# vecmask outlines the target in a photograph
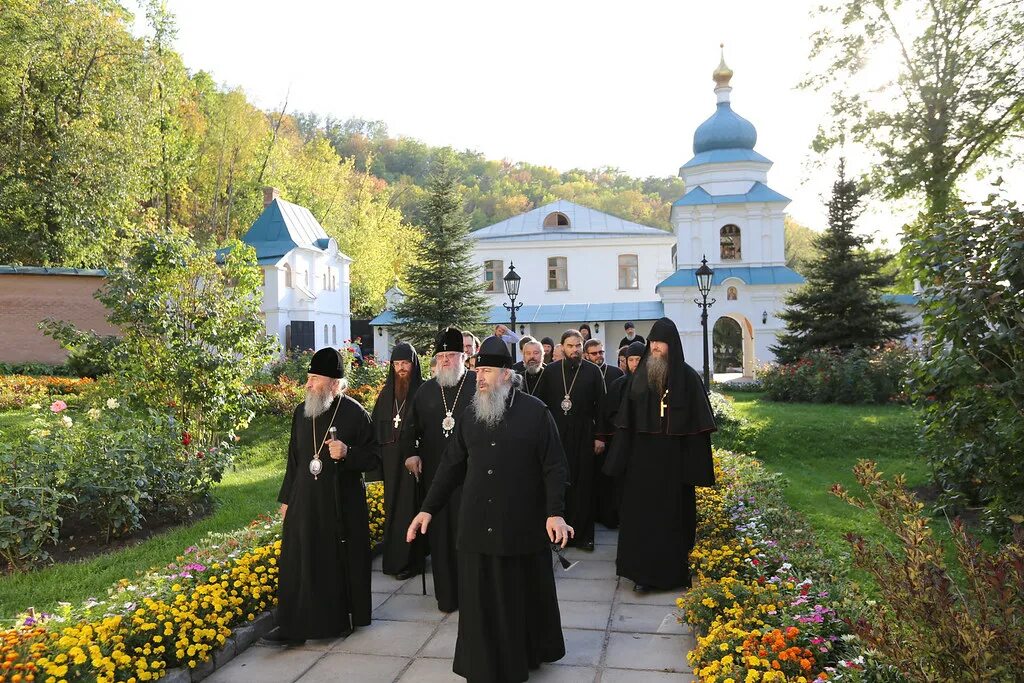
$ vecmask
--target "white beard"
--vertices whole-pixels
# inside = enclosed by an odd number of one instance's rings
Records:
[[[436,374],[437,381],[441,387],[453,387],[460,381],[466,370],[464,364],[460,362],[453,367],[445,368],[438,367]]]
[[[541,365],[540,361],[533,363],[524,363],[526,374],[533,375],[540,373],[541,369]]]
[[[506,411],[506,401],[512,389],[512,381],[504,381],[487,393],[477,391],[473,400],[474,410],[477,420],[489,428],[493,428],[499,425],[503,419]]]
[[[322,393],[307,391],[304,404],[304,411],[305,417],[311,419],[319,416],[328,410],[340,391],[333,391],[329,390]]]

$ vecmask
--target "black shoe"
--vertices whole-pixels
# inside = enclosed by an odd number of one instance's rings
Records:
[[[402,581],[418,576],[421,572],[414,570],[404,570],[395,575],[396,580]]]
[[[439,612],[440,611],[448,614],[458,611],[458,606],[449,607],[438,605]]]
[[[277,627],[259,640],[259,644],[269,646],[273,646],[284,647],[301,645],[305,643],[305,639],[297,639],[289,638],[281,633],[280,627]]]
[[[634,584],[633,591],[637,593],[646,593],[650,592],[651,588],[643,584]]]

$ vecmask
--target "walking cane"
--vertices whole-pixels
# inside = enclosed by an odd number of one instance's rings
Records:
[[[417,541],[421,552],[421,556],[423,563],[421,574],[422,592],[423,596],[427,596],[426,579],[426,571],[425,562],[426,554],[421,544],[426,543],[425,534],[421,532]],[[420,484],[420,478],[418,474],[414,474],[416,483],[414,501],[415,499],[415,507],[418,513],[422,504]]]

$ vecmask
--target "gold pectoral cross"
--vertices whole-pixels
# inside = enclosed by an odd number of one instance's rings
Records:
[[[668,390],[666,389],[661,399],[660,404],[660,417],[664,418],[665,414],[665,411],[668,406],[665,401],[668,395]]]

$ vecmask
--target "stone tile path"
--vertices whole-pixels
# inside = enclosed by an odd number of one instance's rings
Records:
[[[567,557],[581,562],[568,572],[555,568],[567,655],[557,663],[543,665],[530,675],[530,682],[569,683],[682,683],[695,681],[685,659],[694,642],[688,626],[677,623],[676,593],[634,594],[631,581],[614,576],[617,532],[598,528],[594,553],[569,549]],[[422,596],[420,576],[401,583],[379,572],[379,557],[373,574],[373,622],[345,639],[307,642],[303,647],[287,649],[252,646],[206,680],[212,683],[370,683],[393,682],[440,683],[464,681],[451,670],[459,615],[438,612],[433,596]],[[432,579],[427,575],[428,593],[432,593]]]

